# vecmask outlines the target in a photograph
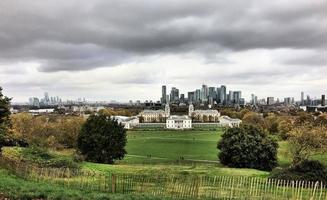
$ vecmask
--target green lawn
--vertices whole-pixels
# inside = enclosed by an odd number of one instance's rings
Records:
[[[217,143],[221,136],[222,131],[157,131],[153,132],[147,131],[129,131],[128,136],[127,151],[129,156],[126,158],[142,158],[141,156],[147,157],[151,155],[152,158],[157,158],[162,160],[162,162],[176,160],[182,157],[185,159],[206,160],[217,161]]]
[[[46,199],[79,200],[85,199],[120,200],[142,200],[155,199],[159,200],[164,198],[141,195],[132,195],[112,194],[84,189],[83,190],[75,189],[70,189],[64,186],[56,185],[46,182],[36,182],[23,179],[18,177],[14,175],[8,171],[0,168],[0,199],[6,199],[4,198],[15,199]]]

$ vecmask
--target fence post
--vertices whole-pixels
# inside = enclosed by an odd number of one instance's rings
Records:
[[[116,191],[116,175],[114,174],[112,174],[112,180],[111,178],[112,184],[111,185],[112,189],[112,193],[115,193]]]

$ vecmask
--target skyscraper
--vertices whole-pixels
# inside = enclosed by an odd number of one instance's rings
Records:
[[[274,97],[267,97],[267,105],[272,105],[276,102],[274,102]]]
[[[321,106],[325,106],[325,95],[322,95],[321,100]]]
[[[240,101],[242,97],[241,95],[241,91],[234,91],[233,94],[233,103],[238,104],[240,104]]]
[[[195,92],[195,102],[197,103],[201,101],[201,90],[199,89],[198,88]]]
[[[165,104],[166,102],[167,104],[166,97],[166,85],[163,85],[162,88],[162,92],[161,103]]]
[[[188,102],[191,103],[195,102],[195,92],[188,92]]]
[[[202,84],[204,85],[202,85],[201,94],[201,101],[204,102],[208,101],[208,95],[209,97],[208,93],[209,93],[207,85]]]
[[[214,87],[209,87],[209,91],[208,96],[214,98],[212,99],[216,99],[216,95],[217,97],[216,92],[216,88]]]
[[[170,97],[170,102],[175,102],[179,101],[179,90],[175,87],[174,86],[171,90]]]
[[[217,87],[216,92],[216,97],[217,103],[221,104],[222,103],[221,100],[221,88],[219,87]]]
[[[301,92],[301,104],[303,107],[304,103],[304,92]]]
[[[221,85],[220,92],[221,103],[224,104],[226,104],[227,97],[226,94],[226,86],[225,85]]]

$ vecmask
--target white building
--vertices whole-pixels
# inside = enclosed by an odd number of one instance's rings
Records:
[[[219,120],[220,114],[217,110],[194,110],[194,106],[191,104],[189,106],[189,113],[188,115],[194,119],[198,121],[205,122],[217,122]]]
[[[139,123],[139,118],[136,116],[131,117],[121,116],[112,116],[112,118],[113,118],[123,125],[125,129],[131,129],[133,127],[138,125]]]
[[[168,118],[170,115],[170,108],[168,104],[166,104],[165,109],[166,110],[146,110],[142,111],[139,115],[140,118],[142,118],[142,122],[148,123],[153,122],[164,122],[166,118]]]
[[[185,115],[181,116],[173,115],[166,120],[166,128],[169,129],[191,129],[192,127],[192,122],[191,118]]]
[[[242,122],[242,120],[238,119],[231,118],[227,116],[221,116],[219,119],[219,124],[220,122],[221,126],[230,127],[239,127]]]

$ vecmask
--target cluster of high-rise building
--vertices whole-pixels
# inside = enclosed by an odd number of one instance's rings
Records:
[[[187,98],[182,92],[180,95],[180,91],[176,87],[172,87],[169,95],[167,92],[167,88],[164,84],[162,87],[162,92],[161,103],[165,104],[170,103],[187,103],[185,102],[196,104],[206,104],[211,106],[216,105],[244,105],[246,101],[242,97],[242,91],[231,91],[231,90],[227,92],[227,88],[224,84],[219,87],[208,87],[207,85],[203,84],[201,88],[191,91],[187,93]]]
[[[36,107],[40,107],[42,105],[46,106],[51,105],[60,105],[62,102],[61,98],[57,97],[59,96],[54,97],[50,97],[47,91],[46,93],[45,91],[44,96],[44,97],[40,99],[36,97],[33,97],[29,98],[29,105]]]
[[[322,106],[326,106],[326,102],[325,95],[321,95],[321,99],[311,98],[310,95],[305,96],[304,92],[301,92],[301,95],[300,106],[316,106],[320,105]]]

